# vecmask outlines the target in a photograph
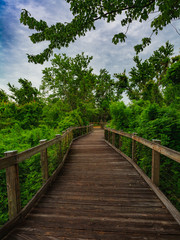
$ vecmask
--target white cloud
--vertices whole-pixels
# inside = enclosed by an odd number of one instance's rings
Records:
[[[16,85],[19,78],[25,78],[32,81],[33,86],[39,87],[42,76],[42,70],[45,66],[49,66],[50,63],[46,63],[42,66],[28,63],[26,53],[33,54],[39,53],[46,47],[48,43],[32,44],[28,36],[32,33],[28,28],[19,23],[20,13],[22,8],[28,9],[32,16],[38,19],[42,19],[48,21],[48,24],[53,24],[58,21],[65,22],[69,22],[72,18],[72,14],[70,13],[69,6],[64,0],[56,0],[50,1],[46,0],[42,1],[36,0],[29,0],[25,1],[21,0],[6,0],[7,5],[2,17],[8,21],[8,26],[12,34],[12,39],[6,39],[6,44],[0,41],[0,69],[0,87],[7,91],[7,83],[9,82]],[[133,46],[141,42],[141,38],[149,36],[151,33],[150,26],[149,28],[150,22],[142,23],[135,22],[130,26],[126,43],[120,43],[116,45],[112,44],[112,39],[113,35],[122,31],[125,32],[127,28],[122,28],[120,24],[121,17],[117,17],[116,22],[107,23],[103,20],[96,22],[96,31],[87,32],[86,36],[79,39],[79,37],[75,43],[70,44],[69,48],[64,48],[60,50],[56,50],[56,53],[61,53],[65,52],[68,55],[74,57],[77,53],[85,52],[86,55],[93,56],[92,65],[94,72],[98,74],[101,68],[106,68],[111,74],[123,72],[125,68],[129,71],[134,64],[133,57],[135,54]],[[152,44],[143,51],[140,55],[143,59],[148,57],[158,48],[168,40],[175,45],[175,53],[178,54],[179,50],[179,36],[171,26],[169,26],[162,32],[160,32],[158,36],[153,36]],[[174,22],[175,25],[178,29],[178,23]]]

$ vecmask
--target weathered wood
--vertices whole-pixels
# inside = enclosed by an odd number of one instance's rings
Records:
[[[161,202],[147,184],[133,167],[132,164],[136,165],[131,159],[132,165],[110,147],[104,143],[102,131],[98,130],[92,134],[75,141],[70,151],[63,169],[62,173],[58,176],[56,181],[45,195],[41,198],[36,206],[28,215],[25,221],[18,226],[8,237],[6,240],[17,239],[21,240],[28,239],[99,239],[103,240],[136,239],[140,240],[145,239],[152,240],[156,239],[161,240],[167,239],[176,240],[180,237],[180,233],[179,226]],[[99,144],[99,152],[96,151]],[[85,154],[82,153],[84,148]],[[106,146],[106,149],[102,145]]]
[[[20,212],[21,208],[20,188],[19,179],[19,171],[18,164],[14,164],[14,165],[7,168],[6,169],[6,183],[7,187],[8,203],[8,208],[9,218],[10,220],[14,218]],[[13,151],[11,151],[5,152],[5,156],[7,157],[15,155],[17,156],[17,151],[15,150]]]
[[[155,184],[153,184],[149,177],[145,174],[139,166],[129,157],[121,151],[112,145],[112,144],[105,140],[105,142],[109,145],[115,150],[119,153],[126,159],[131,163],[131,164],[138,172],[143,178],[150,187],[168,210],[180,226],[180,213],[172,204],[167,198],[160,190]]]
[[[17,154],[17,156],[13,156],[5,157],[0,159],[0,169],[3,169],[9,167],[13,165],[21,162],[29,158],[38,153],[39,153],[49,147],[55,144],[61,140],[59,138],[55,138],[46,142],[34,147]],[[83,127],[73,127],[72,129],[74,130],[82,128]],[[65,135],[65,134],[60,138],[64,139]],[[92,125],[90,125],[91,129],[92,132]]]
[[[159,186],[159,182],[160,166],[160,153],[154,150],[152,150],[152,170],[151,179],[153,183],[157,186]],[[153,139],[153,141],[154,143],[161,144],[161,141],[159,140]]]
[[[20,153],[18,153],[16,157],[13,156],[1,158],[0,161],[0,169],[6,168],[13,165],[21,162],[29,158],[38,153],[55,144],[60,141],[58,140],[60,139],[55,139],[57,138],[50,140],[46,142],[34,147]]]
[[[118,134],[122,136],[124,136],[133,139],[142,144],[152,149],[169,158],[179,163],[180,163],[180,152],[174,150],[150,141],[137,136],[132,135],[134,134],[125,133],[125,132],[112,129],[106,128],[105,126],[105,129],[107,129],[111,132],[117,133]]]
[[[120,134],[119,136],[119,149],[121,149],[122,145],[122,138]]]
[[[115,146],[115,133],[112,133],[112,145]]]
[[[136,142],[133,138],[132,141],[132,160],[135,162],[137,162],[136,149]],[[138,133],[133,133],[134,136],[138,135],[136,134]]]
[[[61,139],[58,143],[58,154],[57,152],[58,161],[60,162],[62,158],[62,144]],[[60,138],[61,136],[61,134],[56,134],[56,138]]]
[[[49,178],[48,171],[48,161],[47,148],[42,151],[41,152],[41,167],[42,175],[43,183],[45,183],[48,179]],[[40,140],[40,144],[42,144],[46,142],[48,140],[44,139],[42,140]]]
[[[63,167],[65,161],[69,152],[72,142],[71,142],[70,146],[63,159],[56,170],[54,171],[52,175],[48,180],[38,191],[34,196],[23,209],[19,212],[17,216],[8,222],[1,228],[0,229],[0,239],[1,239],[9,233],[13,228],[19,224],[21,225],[23,221],[26,216],[31,210],[35,205],[40,198],[44,195],[47,190],[55,180]]]

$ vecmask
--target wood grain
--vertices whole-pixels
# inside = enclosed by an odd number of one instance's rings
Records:
[[[104,142],[103,135],[103,131],[96,129],[93,133],[77,140],[73,144],[63,168],[52,186],[28,215],[25,221],[19,225],[5,238],[6,240],[43,239],[100,239],[127,240],[132,239],[145,240],[152,240],[156,239],[163,240],[175,240],[180,239],[180,227],[163,204],[137,171],[130,162],[129,162]]]

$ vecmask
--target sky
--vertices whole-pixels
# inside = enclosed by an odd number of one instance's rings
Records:
[[[34,32],[19,22],[21,9],[25,9],[29,11],[33,17],[39,20],[41,19],[47,21],[48,25],[54,24],[57,22],[70,22],[73,17],[69,9],[69,4],[64,0],[0,0],[0,88],[8,92],[7,82],[19,87],[18,80],[20,78],[25,78],[32,82],[33,87],[39,88],[43,76],[42,71],[44,68],[51,65],[50,61],[43,64],[44,65],[29,63],[26,54],[38,54],[47,46],[47,42],[43,43],[33,44],[28,37]],[[96,30],[87,32],[86,36],[78,38],[76,42],[71,44],[68,48],[63,48],[54,52],[58,53],[65,53],[70,57],[74,57],[82,52],[89,56],[93,56],[90,66],[94,69],[94,73],[98,74],[101,69],[105,68],[113,76],[114,73],[122,73],[125,68],[127,74],[134,65],[133,58],[135,54],[133,46],[140,43],[142,38],[150,36],[151,32],[150,23],[154,16],[153,14],[148,21],[143,23],[135,22],[129,28],[126,42],[115,45],[112,42],[112,38],[115,34],[127,30],[120,25],[121,18],[117,17],[116,21],[111,23],[106,23],[105,21],[101,20],[96,23]],[[167,41],[174,45],[174,55],[179,55],[180,39],[180,35],[175,31],[174,27],[180,32],[180,25],[179,21],[172,21],[173,26],[170,24],[162,31],[159,34],[152,37],[152,44],[145,49],[139,56],[143,59],[147,59],[150,55]],[[125,97],[124,101],[128,101]]]

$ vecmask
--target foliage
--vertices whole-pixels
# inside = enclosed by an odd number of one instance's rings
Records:
[[[136,57],[134,59],[137,67],[132,68],[129,79],[125,73],[113,75],[117,78],[117,82],[113,79],[106,69],[101,69],[99,75],[93,74],[93,70],[89,65],[92,57],[84,56],[84,54],[78,54],[75,58],[70,58],[66,55],[56,55],[52,62],[52,67],[45,68],[41,89],[43,92],[41,99],[38,92],[27,79],[19,82],[23,85],[19,89],[13,86],[9,85],[14,95],[13,96],[16,102],[9,101],[5,101],[7,94],[1,91],[4,100],[0,101],[0,157],[3,157],[5,151],[15,149],[21,152],[39,144],[39,140],[44,139],[48,140],[54,138],[56,134],[60,134],[66,129],[72,126],[79,126],[86,125],[90,122],[98,122],[102,120],[106,121],[112,118],[109,124],[111,128],[120,129],[127,132],[137,132],[139,136],[150,140],[154,139],[160,139],[163,145],[173,149],[179,151],[180,141],[179,135],[180,131],[180,125],[179,96],[180,90],[179,79],[180,65],[179,56],[170,59],[173,49],[171,44],[167,43],[152,54],[149,59],[143,61]],[[20,169],[20,176],[22,203],[22,207],[26,204],[38,190],[42,183],[42,177],[40,165],[40,154],[37,154],[19,165]],[[161,173],[166,179],[161,180],[161,189],[166,188],[166,193],[177,207],[177,196],[179,184],[179,166],[168,159],[162,157],[161,169]],[[151,151],[137,143],[137,149],[138,163],[149,176],[151,175]],[[1,187],[0,207],[1,225],[7,220],[7,198],[5,178],[5,171],[1,169],[0,174]],[[58,156],[58,144],[48,148],[49,174],[51,175],[59,163]],[[123,137],[122,151],[131,157],[131,140]],[[120,103],[122,91],[128,93],[132,101],[127,107],[122,101]],[[63,143],[63,152],[67,149],[68,145]],[[74,135],[78,137],[78,130]]]
[[[72,126],[83,126],[84,124],[83,120],[79,111],[78,110],[74,110],[70,112],[69,112],[58,125],[59,131],[61,132],[66,129]]]
[[[66,54],[58,55],[55,54],[54,59],[51,60],[53,66],[42,71],[44,75],[42,82],[41,88],[45,93],[50,92],[49,98],[53,99],[54,97],[58,98],[63,102],[69,105],[72,110],[76,109],[79,105],[80,102],[89,102],[92,97],[92,91],[94,88],[95,77],[92,73],[92,68],[89,67],[89,64],[93,57],[84,56],[83,52],[80,56],[79,54],[74,58],[69,58]]]
[[[172,104],[169,106],[165,106],[161,107],[159,104],[141,100],[139,101],[135,101],[128,106],[125,106],[123,102],[118,102],[112,103],[110,107],[112,119],[109,127],[131,133],[136,132],[139,136],[149,140],[156,139],[160,139],[162,145],[180,152],[180,113],[176,106]],[[179,181],[180,165],[174,161],[166,158],[161,156],[161,166],[160,187],[168,197],[175,205],[180,210],[180,205],[178,199],[180,195],[178,189],[179,185]],[[138,160],[138,164],[145,172],[150,178],[151,174],[151,149],[148,148],[137,142],[137,150],[136,155]],[[131,157],[131,142],[127,138],[123,137],[123,144],[121,150]]]
[[[39,92],[35,87],[32,87],[32,83],[26,79],[21,79],[21,78],[17,81],[21,84],[21,88],[18,89],[18,88],[13,85],[12,85],[9,83],[8,82],[9,89],[12,93],[12,95],[10,97],[16,101],[16,103],[21,104],[25,104],[33,101],[37,101],[39,100],[38,96]]]
[[[162,82],[165,87],[164,92],[164,96],[166,104],[170,105],[171,104],[175,104],[177,105],[177,109],[180,102],[180,81],[179,83],[180,75],[180,56],[177,56],[176,61],[168,68],[167,72],[162,81]]]
[[[92,74],[92,68],[88,66],[93,57],[84,56],[84,53],[76,55],[77,56],[73,58],[68,57],[66,54],[59,55],[55,55],[54,59],[52,59],[52,67],[46,68],[43,72],[44,75],[40,89],[42,90],[42,95],[47,96],[48,100],[48,106],[44,111],[44,117],[45,121],[52,122],[53,126],[57,126],[57,121],[61,120],[65,115],[66,112],[71,111],[78,109],[83,113],[83,116],[87,118],[87,122],[89,118],[88,114],[99,114],[98,120],[102,119],[105,121],[109,119],[109,105],[111,101],[115,101],[121,98],[121,85],[113,79],[106,69],[101,69],[99,75]],[[91,116],[91,119],[97,118],[97,116]],[[49,106],[53,107],[49,110]],[[91,107],[91,113],[89,111]],[[61,117],[59,114],[61,111]],[[46,110],[48,108],[48,113]]]
[[[106,69],[101,69],[100,72],[99,76],[97,76],[96,82],[95,93],[95,97],[96,105],[99,109],[100,118],[104,121],[108,121],[107,120],[109,117],[109,106],[111,102],[112,101],[116,101],[120,98],[121,98],[120,92],[117,84],[114,79],[112,79],[110,74],[108,73]]]
[[[1,101],[6,102],[8,101],[8,96],[3,89],[0,89],[0,102],[3,102]]]
[[[42,104],[39,102],[30,102],[23,105],[18,105],[12,102],[0,102],[0,116],[1,118],[0,129],[2,128],[11,127],[16,123],[17,123],[24,129],[29,129],[33,127],[37,127],[41,118],[42,112]]]
[[[136,63],[136,67],[133,67],[129,73],[130,77],[129,78],[124,74],[126,73],[114,75],[118,78],[120,86],[122,86],[122,90],[127,93],[127,94],[131,100],[135,99],[136,100],[142,99],[144,100],[148,100],[152,103],[156,103],[161,104],[163,103],[163,94],[162,89],[164,86],[165,81],[170,81],[168,75],[169,71],[170,71],[169,67],[171,66],[171,57],[173,53],[173,45],[168,42],[167,41],[165,46],[161,46],[158,50],[154,51],[152,55],[147,59],[143,61],[137,56],[134,57],[134,62]],[[167,79],[169,80],[162,80]],[[173,63],[176,64],[178,63]]]
[[[42,63],[48,60],[55,48],[60,49],[63,47],[68,47],[70,43],[75,41],[77,37],[84,36],[86,32],[96,28],[94,23],[98,20],[103,19],[108,22],[116,21],[118,15],[122,16],[122,19],[120,23],[121,26],[127,26],[126,33],[121,32],[114,35],[112,41],[115,45],[119,42],[124,42],[126,39],[129,25],[136,21],[142,22],[149,20],[149,15],[155,12],[159,12],[151,21],[152,33],[156,34],[172,21],[174,19],[178,19],[180,14],[180,1],[162,0],[149,0],[121,1],[113,0],[109,1],[105,0],[91,0],[93,1],[85,0],[84,1],[78,0],[75,1],[71,0],[66,0],[70,5],[70,9],[74,17],[70,23],[61,23],[59,22],[54,25],[50,26],[43,20],[37,21],[27,10],[23,9],[21,15],[20,22],[32,29],[37,31],[30,36],[31,41],[34,43],[45,41],[50,41],[49,46],[42,53],[35,55],[28,55],[29,62]],[[149,45],[151,41],[151,37],[144,37],[141,44],[136,45],[135,49],[138,54],[145,46]]]

